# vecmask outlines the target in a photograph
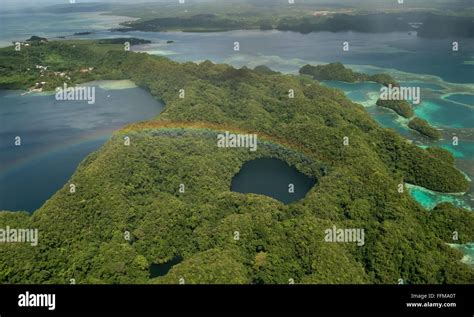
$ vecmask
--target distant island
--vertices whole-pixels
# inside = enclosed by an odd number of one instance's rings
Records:
[[[73,33],[74,36],[89,35],[94,33],[95,32],[86,31],[84,32],[79,32]]]
[[[377,106],[384,107],[390,109],[394,111],[399,115],[406,118],[411,118],[414,114],[414,112],[411,106],[407,101],[403,100],[386,100],[378,99],[376,103]]]
[[[352,14],[340,13],[318,14],[309,15],[298,11],[291,14],[278,11],[273,17],[250,15],[245,18],[222,14],[177,15],[172,13],[162,17],[138,19],[137,21],[127,22],[120,24],[124,27],[114,29],[114,31],[147,31],[151,32],[170,31],[199,32],[215,32],[235,30],[246,30],[250,29],[292,31],[304,34],[323,31],[338,32],[350,31],[367,33],[408,32],[416,31],[417,35],[421,37],[439,38],[454,37],[474,37],[474,20],[468,17],[456,16],[450,16],[425,12],[415,13],[362,13]]]

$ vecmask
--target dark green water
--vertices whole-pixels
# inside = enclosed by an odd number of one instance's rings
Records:
[[[176,256],[171,260],[167,262],[160,264],[151,264],[150,267],[150,278],[153,278],[166,275],[174,265],[181,263],[180,262],[184,259],[180,256]]]
[[[316,184],[316,180],[309,177],[301,173],[295,168],[280,160],[272,158],[259,158],[245,163],[242,168],[232,181],[231,190],[240,193],[251,193],[269,196],[278,200],[286,204],[302,199],[311,188]],[[294,193],[289,193],[289,184],[294,184]]]
[[[79,101],[58,101],[53,94],[34,94],[24,95],[19,91],[10,91],[0,90],[0,210],[23,210],[32,212],[38,208],[59,189],[64,185],[80,163],[87,155],[96,150],[109,139],[113,132],[130,123],[152,118],[160,113],[163,108],[163,104],[154,99],[148,92],[140,88],[107,89],[96,86],[96,102],[92,105]],[[15,136],[21,136],[22,146],[15,146],[14,142]],[[111,82],[113,86],[121,81]]]

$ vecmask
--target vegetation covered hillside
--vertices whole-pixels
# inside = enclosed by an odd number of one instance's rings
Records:
[[[445,150],[425,150],[410,144],[393,131],[381,128],[361,106],[351,102],[338,90],[325,87],[304,76],[275,74],[208,62],[180,64],[161,57],[122,51],[120,45],[78,42],[52,42],[22,50],[21,54],[15,54],[12,47],[0,49],[0,69],[3,87],[31,87],[39,75],[34,72],[25,78],[28,66],[37,63],[48,66],[51,78],[58,69],[70,73],[72,84],[94,79],[130,79],[166,103],[166,110],[154,120],[133,124],[117,132],[101,149],[85,158],[68,183],[32,215],[19,212],[0,212],[0,227],[39,228],[39,244],[35,247],[24,244],[0,244],[0,283],[69,283],[72,278],[79,283],[286,283],[292,278],[296,283],[398,283],[400,278],[406,283],[474,283],[474,270],[460,261],[462,254],[446,244],[453,243],[452,232],[457,229],[461,241],[473,241],[474,235],[473,214],[449,205],[441,206],[433,215],[422,208],[399,185],[408,182],[441,192],[464,192],[470,185],[453,165],[453,157]],[[282,159],[318,181],[303,200],[286,205],[266,196],[230,192],[231,180],[245,162],[258,157],[274,157]],[[242,148],[217,148],[216,134],[224,131],[259,134],[259,146],[255,153]],[[325,230],[334,226],[341,228],[364,228],[365,245],[324,242]],[[179,255],[184,259],[163,276],[150,279],[148,269],[151,263],[163,263]],[[83,74],[75,71],[84,67],[94,67],[94,71]],[[76,185],[76,191],[71,194],[69,184]]]
[[[320,81],[325,80],[331,80],[347,82],[351,83],[356,82],[368,81],[372,81],[380,84],[386,86],[392,85],[393,86],[399,86],[399,84],[394,78],[387,74],[378,74],[370,75],[362,73],[355,72],[349,68],[346,68],[340,61],[335,63],[330,63],[325,65],[321,65],[313,66],[308,64],[302,67],[299,71],[300,74],[310,75],[316,80]]]

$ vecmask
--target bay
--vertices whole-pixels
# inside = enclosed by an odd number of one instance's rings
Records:
[[[152,118],[161,112],[163,105],[144,90],[127,81],[89,82],[95,89],[96,99],[95,104],[90,105],[85,101],[58,101],[52,93],[35,93],[24,95],[19,91],[0,91],[0,210],[25,210],[31,212],[38,208],[56,191],[64,185],[75,170],[77,166],[87,155],[96,150],[109,139],[113,132],[130,123]],[[21,137],[21,146],[15,146],[16,137]]]

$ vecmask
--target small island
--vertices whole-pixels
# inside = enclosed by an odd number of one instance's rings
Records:
[[[110,39],[102,39],[97,42],[100,44],[123,44],[127,42],[131,44],[129,45],[135,46],[133,45],[148,44],[153,43],[149,40],[142,39],[136,38],[112,38]]]
[[[78,32],[72,34],[75,36],[88,35],[93,34],[93,32],[87,31],[83,32]]]
[[[436,139],[436,140],[441,138],[441,132],[435,128],[430,125],[427,121],[416,117],[417,118],[414,118],[409,122],[408,127],[432,139]]]

